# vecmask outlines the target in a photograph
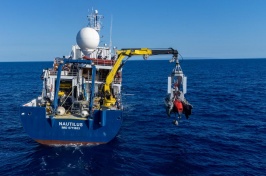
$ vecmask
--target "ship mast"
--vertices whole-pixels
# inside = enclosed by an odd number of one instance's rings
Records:
[[[111,19],[110,32],[110,41],[109,46],[111,49],[112,45],[112,25],[113,19],[111,15]]]
[[[91,14],[87,16],[89,23],[88,22],[88,27],[90,27],[94,29],[99,33],[102,27],[102,24],[101,19],[103,19],[103,15],[99,15],[98,12],[98,10],[94,10],[92,14],[91,12]]]

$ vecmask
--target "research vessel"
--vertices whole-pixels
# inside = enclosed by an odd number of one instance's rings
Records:
[[[71,55],[62,57],[55,58],[52,67],[43,70],[41,77],[43,83],[41,95],[24,104],[20,108],[20,115],[22,124],[25,131],[29,136],[40,144],[51,145],[60,145],[71,144],[78,145],[101,144],[111,141],[117,134],[121,126],[123,119],[123,109],[121,93],[122,79],[122,68],[126,61],[132,56],[137,55],[141,55],[146,59],[151,55],[162,55],[169,54],[173,56],[173,61],[177,62],[178,51],[171,48],[161,49],[138,48],[114,49],[109,45],[99,46],[100,40],[99,33],[102,25],[101,21],[102,17],[95,9],[88,17],[89,24],[80,30],[76,37],[77,44],[72,46]],[[173,89],[169,87],[169,94],[166,108],[169,115],[176,112],[175,105],[170,103],[175,103],[177,97],[175,94],[177,88]],[[176,75],[172,75],[173,80]]]

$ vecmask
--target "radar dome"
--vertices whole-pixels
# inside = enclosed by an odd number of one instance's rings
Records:
[[[95,29],[88,27],[84,27],[86,28],[82,28],[78,33],[76,37],[76,41],[78,45],[84,53],[85,54],[87,54],[91,52],[95,49],[96,49],[99,44],[100,38],[98,33]]]

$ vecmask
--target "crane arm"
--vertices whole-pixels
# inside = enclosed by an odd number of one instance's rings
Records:
[[[136,55],[143,55],[144,59],[146,59],[151,55],[159,55],[172,54],[175,59],[177,59],[178,53],[178,51],[171,48],[167,49],[157,49],[139,48],[125,48],[127,49],[122,49],[117,51],[116,54],[117,52],[118,57],[112,69],[109,73],[107,77],[106,76],[106,81],[103,88],[104,96],[104,106],[109,107],[113,104],[115,104],[116,100],[111,94],[111,90],[110,86],[113,81],[115,76],[117,72],[121,67],[121,64],[123,60],[126,56],[130,57]]]

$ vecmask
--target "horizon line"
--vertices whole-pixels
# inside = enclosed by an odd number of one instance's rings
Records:
[[[229,60],[246,59],[266,59],[266,57],[247,57],[243,58],[239,57],[233,58],[234,57],[230,58],[214,57],[179,57],[179,60]],[[1,62],[53,62],[53,60],[12,60],[14,61],[10,60],[8,61],[2,60],[4,61],[0,61]],[[147,60],[168,60],[171,58],[163,58],[157,59],[159,58],[152,58],[152,57],[149,59]],[[134,59],[130,59],[129,61],[133,61],[133,60],[137,61],[140,60],[144,60],[141,58],[132,58]],[[140,57],[142,56],[137,56]]]

